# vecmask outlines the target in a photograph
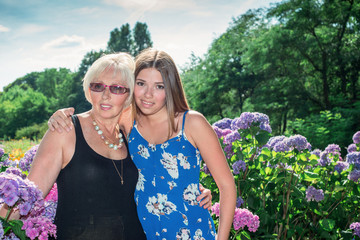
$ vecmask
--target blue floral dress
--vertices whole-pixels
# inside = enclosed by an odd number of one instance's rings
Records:
[[[148,239],[159,239],[164,240],[185,239],[202,240],[215,239],[216,231],[211,217],[208,211],[200,206],[196,198],[200,193],[199,188],[199,177],[201,157],[199,150],[194,147],[187,139],[184,132],[184,127],[186,112],[184,113],[182,129],[178,135],[161,144],[154,145],[147,142],[141,135],[135,122],[132,130],[129,136],[129,148],[131,156],[139,171],[139,177],[135,192],[135,200],[137,204],[137,211],[144,230]]]

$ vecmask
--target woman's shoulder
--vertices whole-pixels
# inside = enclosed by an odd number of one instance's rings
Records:
[[[188,121],[192,123],[194,122],[195,123],[206,121],[207,121],[203,114],[197,111],[193,110],[190,110],[186,113],[186,117],[185,118],[188,123]]]
[[[202,113],[199,112],[194,110],[189,110],[186,115],[185,122],[185,126],[186,126],[191,129],[196,130],[198,130],[203,129],[203,128],[208,126],[209,124],[208,122]]]

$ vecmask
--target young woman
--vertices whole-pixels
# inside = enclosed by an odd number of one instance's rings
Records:
[[[201,114],[189,109],[175,63],[167,53],[153,49],[146,49],[136,59],[133,110],[135,119],[132,124],[127,117],[122,119],[125,130],[129,133],[129,150],[132,158],[139,171],[139,179],[136,187],[135,196],[139,218],[148,239],[228,239],[233,218],[236,201],[236,191],[234,180],[216,135],[211,126]],[[217,235],[209,212],[200,207],[196,198],[199,194],[199,175],[201,159],[206,163],[220,191],[220,221]],[[50,129],[52,123],[57,121],[53,117],[49,122]],[[59,125],[65,125],[61,120]],[[64,114],[70,114],[69,110]]]

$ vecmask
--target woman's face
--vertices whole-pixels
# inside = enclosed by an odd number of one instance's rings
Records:
[[[109,87],[106,87],[104,91],[100,92],[97,92],[90,90],[90,96],[92,104],[93,113],[98,117],[108,119],[118,117],[123,109],[124,104],[129,96],[129,92],[122,94],[117,94],[111,93]],[[128,87],[122,79],[120,73],[115,74],[114,76],[114,72],[111,68],[110,70],[104,71],[97,79],[92,82],[95,83],[100,83],[104,84],[108,86],[115,85],[119,85],[124,87]]]
[[[159,71],[154,68],[148,68],[140,71],[138,75],[135,80],[134,96],[135,102],[137,106],[144,115],[151,115],[159,112],[160,111],[165,110],[166,112],[166,107],[165,103],[166,97],[164,83],[161,75]]]

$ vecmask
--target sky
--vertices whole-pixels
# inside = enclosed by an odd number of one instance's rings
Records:
[[[110,32],[128,22],[132,30],[136,22],[146,22],[154,47],[165,51],[171,55],[179,68],[188,62],[192,53],[202,58],[214,40],[226,31],[233,19],[245,13],[250,9],[270,6],[279,0],[145,0],[16,0],[0,0],[0,92],[6,85],[31,72],[40,72],[48,68],[67,68],[73,71],[77,70],[85,54],[92,50],[105,49],[110,36]]]

